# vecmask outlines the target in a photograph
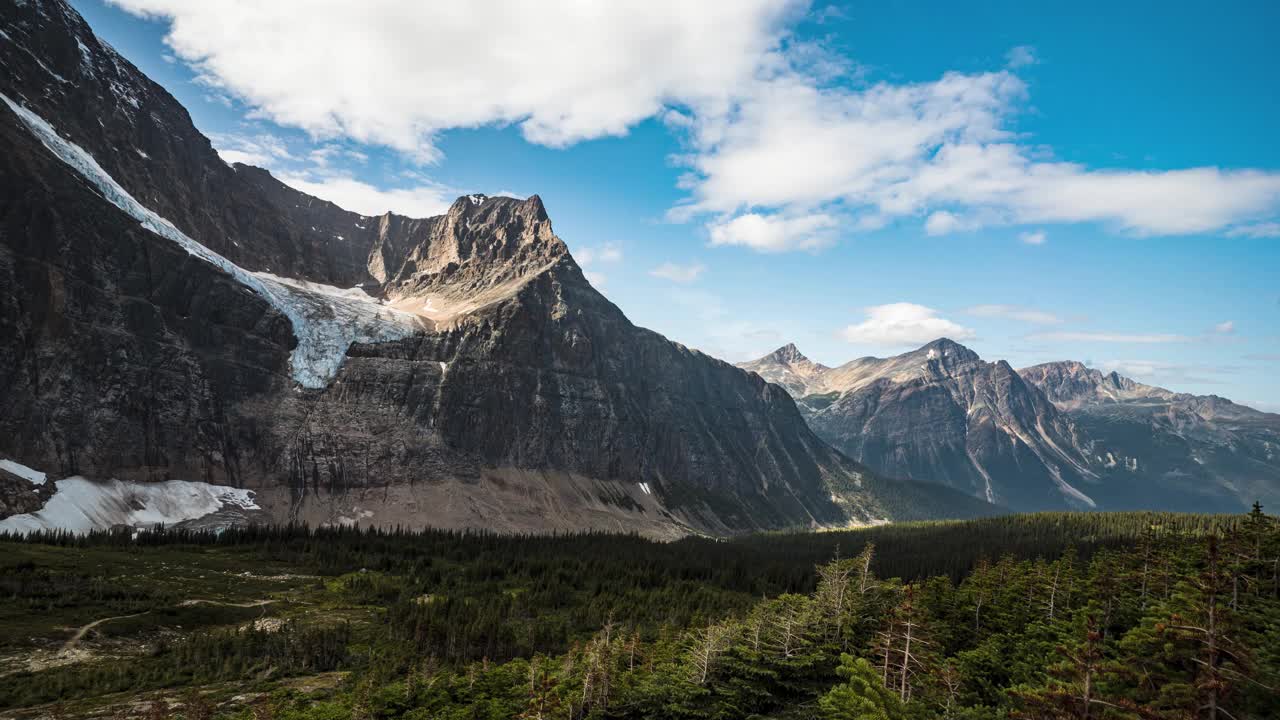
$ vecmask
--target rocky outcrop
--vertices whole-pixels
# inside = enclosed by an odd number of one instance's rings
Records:
[[[462,197],[439,218],[364,217],[286,187],[261,169],[223,163],[177,102],[96,37],[63,1],[34,1],[0,10],[8,38],[0,49],[0,330],[0,453],[59,478],[73,475],[134,481],[191,480],[254,490],[256,502],[276,520],[529,530],[628,529],[663,536],[990,512],[985,506],[922,484],[884,480],[815,437],[786,393],[748,373],[637,327],[590,285],[558,236],[540,199]],[[353,335],[353,322],[374,329]]]

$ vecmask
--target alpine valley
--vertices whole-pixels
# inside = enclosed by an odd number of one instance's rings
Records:
[[[636,326],[592,285],[556,232],[540,197],[465,195],[437,217],[365,216],[293,189],[262,168],[224,161],[174,98],[98,37],[67,3],[51,0],[0,5],[0,440],[0,530],[91,530],[121,526],[221,527],[252,522],[540,532],[620,529],[663,539],[795,528],[837,528],[915,519],[978,517],[1015,510],[1078,509],[1242,510],[1255,501],[1280,503],[1280,418],[1216,398],[1178,394],[1069,362],[1017,370],[943,338],[892,359],[862,358],[833,369],[811,362],[791,345],[739,368]]]
[[[1274,402],[1274,284],[1265,276],[1280,244],[1280,155],[1266,151],[1278,108],[1267,103],[1277,12],[1256,3],[1175,3],[1149,8],[1042,3],[858,3],[781,0],[614,1],[0,0],[0,720],[1277,720],[1280,708],[1280,415],[1123,376]],[[824,366],[790,343],[754,361],[732,364],[792,338],[812,338],[814,358],[912,351]],[[1131,361],[1051,362],[1020,369],[940,335],[1033,362],[1064,357],[1142,357]],[[1191,133],[1176,100],[1213,82],[1191,120],[1224,132]],[[1143,130],[1105,139],[1097,117]],[[1159,127],[1141,125],[1142,92],[1150,92]],[[1100,355],[1101,349],[1138,345],[1151,353]]]

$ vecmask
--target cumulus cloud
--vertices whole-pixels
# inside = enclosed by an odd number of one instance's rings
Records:
[[[651,270],[649,275],[678,283],[690,283],[695,281],[706,269],[704,265],[697,263],[683,265],[670,262],[665,262]]]
[[[1029,337],[1035,340],[1065,342],[1127,343],[1136,344],[1153,344],[1187,342],[1195,339],[1189,336],[1174,334],[1137,334],[1102,332],[1082,332],[1064,331],[1060,332],[1039,333]]]
[[[1026,94],[1025,84],[1009,70],[977,74],[950,73],[933,82],[897,85],[882,83],[863,90],[820,86],[791,74],[761,82],[727,115],[695,126],[697,152],[687,160],[693,174],[684,181],[692,196],[683,213],[790,212],[836,209],[877,218],[926,215],[926,232],[938,234],[996,224],[1101,222],[1137,235],[1172,235],[1216,231],[1280,208],[1280,174],[1255,170],[1226,170],[1210,167],[1160,171],[1092,170],[1080,164],[1044,159],[1041,151],[1024,144],[1006,126]]]
[[[712,246],[730,245],[743,246],[762,252],[779,252],[798,249],[814,250],[827,246],[833,241],[832,231],[838,224],[834,217],[822,213],[792,217],[772,214],[746,213],[733,218],[714,222],[709,227]]]
[[[345,209],[369,216],[381,215],[389,211],[412,217],[427,217],[441,214],[446,211],[458,193],[441,185],[431,184],[400,188],[379,188],[347,175],[298,173],[284,172],[279,175],[279,179],[286,184],[308,194],[330,201]]]
[[[944,235],[959,231],[973,229],[977,226],[970,221],[949,211],[935,211],[928,216],[924,225],[927,235]]]
[[[1033,324],[1046,325],[1054,325],[1063,323],[1063,319],[1051,313],[1030,308],[1011,305],[995,304],[973,306],[964,310],[965,314],[981,317],[992,317],[1010,319]]]
[[[177,56],[194,67],[207,84],[232,94],[272,120],[325,137],[344,135],[359,141],[386,145],[429,161],[440,157],[434,139],[441,130],[490,124],[516,124],[529,141],[557,147],[589,138],[625,134],[631,126],[660,112],[666,104],[714,104],[753,75],[762,59],[777,45],[789,19],[801,8],[797,0],[747,0],[731,3],[660,0],[645,2],[543,4],[510,0],[488,0],[447,4],[374,0],[364,3],[288,0],[259,3],[204,3],[185,0],[110,0],[131,13],[170,22],[165,41]]]
[[[790,28],[808,5],[802,0],[746,0],[742,2],[540,3],[500,0],[440,5],[379,0],[358,4],[335,2],[201,3],[184,0],[110,0],[130,12],[168,21],[167,45],[214,91],[235,96],[255,113],[322,138],[342,137],[389,146],[424,161],[439,160],[438,135],[453,128],[516,125],[528,141],[558,147],[593,138],[621,135],[646,118],[658,117],[685,141],[683,188],[688,194],[671,215],[676,219],[705,218],[715,244],[773,251],[819,248],[834,241],[834,217],[847,229],[874,228],[900,218],[922,218],[929,233],[940,234],[989,226],[1098,222],[1134,235],[1174,235],[1225,231],[1249,237],[1271,236],[1280,204],[1280,172],[1202,167],[1161,170],[1096,169],[1059,160],[1012,129],[1011,119],[1026,106],[1027,87],[1015,72],[1037,60],[1031,47],[1013,48],[1003,69],[974,73],[949,72],[929,82],[835,83],[856,64],[792,36]]]
[[[841,336],[850,342],[882,346],[912,346],[924,344],[940,337],[948,337],[954,340],[971,339],[975,334],[973,330],[939,316],[937,311],[928,307],[911,303],[893,303],[865,308],[866,318],[860,323],[848,326],[841,331]]]
[[[1047,240],[1047,234],[1043,231],[1036,231],[1032,232],[1024,232],[1019,235],[1019,240],[1025,244],[1036,246],[1043,245]]]

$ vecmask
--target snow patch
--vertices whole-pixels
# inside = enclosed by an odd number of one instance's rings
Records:
[[[81,55],[81,65],[85,73],[90,76],[94,76],[93,56],[91,51],[83,42],[79,37],[76,37],[76,42]]]
[[[46,481],[47,477],[46,473],[38,471],[11,460],[5,459],[0,459],[0,468],[24,479],[35,485],[43,485]]]
[[[193,481],[173,480],[151,483],[114,480],[94,481],[77,476],[56,481],[57,490],[42,509],[36,512],[11,516],[0,521],[0,531],[26,533],[44,530],[64,530],[79,534],[123,525],[145,529],[160,524],[172,524],[203,517],[230,506],[246,510],[260,509],[253,500],[253,491]]]
[[[483,194],[472,194],[468,196],[469,201],[474,205],[479,205],[483,203],[486,198]]]
[[[649,484],[646,482],[642,482],[638,484],[640,488],[646,495],[652,495],[652,493]]]
[[[418,331],[420,325],[411,314],[384,308],[357,288],[345,290],[299,280],[291,280],[264,273],[251,273],[185,235],[172,224],[140,203],[111,177],[85,150],[61,137],[51,125],[37,115],[0,93],[0,99],[21,118],[28,128],[53,154],[80,174],[107,200],[137,220],[148,230],[183,247],[187,252],[222,270],[261,296],[290,320],[298,343],[290,359],[295,381],[307,388],[322,388],[334,377],[352,343],[386,342],[407,337]]]

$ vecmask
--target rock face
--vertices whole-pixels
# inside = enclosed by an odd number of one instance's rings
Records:
[[[831,369],[811,362],[790,345],[743,366],[779,383],[793,394],[814,432],[850,456],[886,475],[940,483],[1022,511],[1062,508],[1153,509],[1238,512],[1257,500],[1280,503],[1280,417],[1236,405],[1222,398],[1183,395],[1069,362],[1041,365],[1015,372],[1005,361],[987,362],[957,343],[942,338],[912,352],[890,358],[861,358]]]
[[[811,361],[801,353],[794,344],[788,344],[757,360],[738,364],[740,368],[759,374],[766,381],[780,385],[786,389],[788,393],[797,398],[827,391],[824,379],[832,369]]]
[[[254,490],[257,504],[277,520],[507,529],[632,529],[658,536],[983,513],[986,507],[932,486],[886,480],[838,453],[810,431],[786,391],[635,325],[589,284],[553,228],[541,200],[464,196],[439,218],[365,217],[291,189],[260,168],[224,164],[175,100],[95,36],[79,16],[61,0],[33,0],[0,9],[0,238],[0,454],[60,478],[70,476],[133,481],[191,480]]]
[[[815,365],[797,353],[777,352],[753,364],[797,364],[807,380],[799,403],[814,431],[847,454],[884,474],[940,483],[991,502],[1019,509],[1094,508],[1088,485],[1097,480],[1080,448],[1074,425],[1005,362],[986,363],[970,350],[945,338],[893,358],[862,358],[815,374],[807,371]],[[771,368],[771,375],[785,375],[783,369]]]
[[[1187,508],[1237,511],[1257,500],[1269,506],[1280,504],[1280,415],[1262,412],[1217,396],[1195,396],[1143,384],[1113,372],[1105,373],[1071,361],[1041,364],[1021,370],[1022,377],[1042,390],[1055,405],[1067,412],[1084,432],[1098,440],[1099,452],[1092,458],[1109,474],[1123,478],[1141,500],[1142,488],[1157,487],[1161,492],[1183,500]]]

